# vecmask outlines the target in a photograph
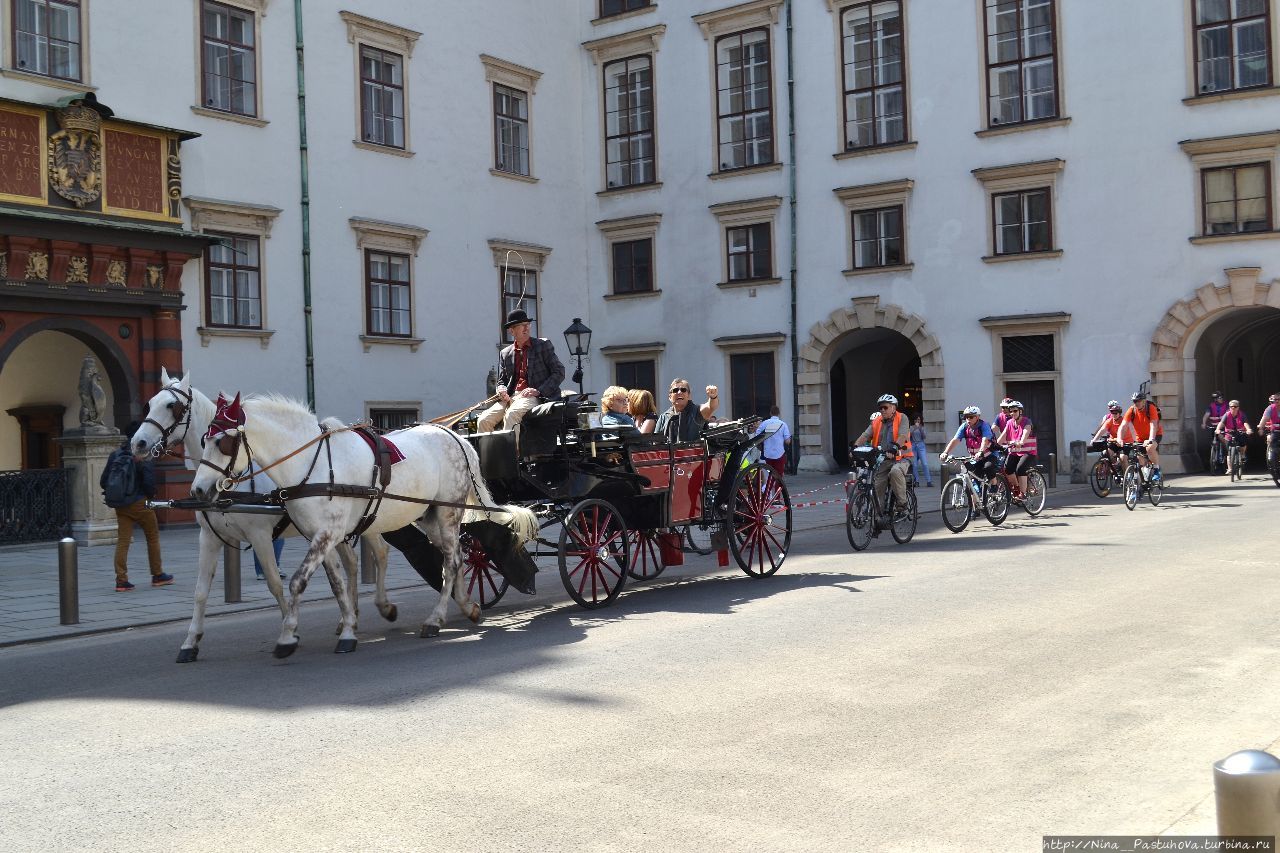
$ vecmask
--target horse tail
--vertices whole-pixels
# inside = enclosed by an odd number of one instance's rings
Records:
[[[516,505],[502,505],[497,503],[480,473],[478,453],[469,442],[458,441],[463,451],[473,488],[468,497],[467,503],[478,503],[487,509],[469,509],[464,512],[463,523],[479,520],[493,520],[504,524],[511,529],[516,536],[518,546],[537,537],[539,526],[536,514],[528,508]],[[492,517],[496,515],[508,516],[507,520]]]

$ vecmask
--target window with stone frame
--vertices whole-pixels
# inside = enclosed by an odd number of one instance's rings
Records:
[[[529,131],[528,92],[494,82],[493,91],[495,132],[495,170],[525,176],[530,175],[529,152]]]
[[[617,294],[647,292],[653,290],[652,264],[653,242],[651,238],[618,241],[611,244],[613,293]]]
[[[767,419],[771,408],[777,404],[774,352],[754,352],[750,353],[734,353],[730,355],[730,389],[731,417],[736,419],[757,416]]]
[[[765,27],[722,36],[715,41],[717,101],[717,129],[719,170],[726,171],[774,163],[773,114],[769,31]]]
[[[615,384],[628,390],[637,389],[647,390],[654,394],[657,400],[656,363],[653,359],[616,361],[614,368]]]
[[[253,117],[257,115],[257,100],[255,28],[254,12],[211,0],[203,0],[201,8],[201,104],[204,108]]]
[[[11,0],[12,23],[13,67],[17,70],[59,79],[78,81],[83,79],[82,59],[81,4],[78,0]]]
[[[1201,170],[1204,232],[1206,236],[1270,231],[1272,216],[1271,170],[1269,163],[1253,163],[1244,165],[1209,168]]]
[[[992,194],[993,224],[995,239],[994,254],[998,256],[1049,251],[1053,248],[1050,188],[1038,188],[1006,193]]]
[[[1270,0],[1191,0],[1193,7],[1193,37],[1196,89],[1202,95],[1267,86],[1272,80],[1270,33]]]
[[[899,143],[907,139],[906,116],[905,48],[901,0],[876,0],[847,7],[841,14],[845,135],[845,149],[849,150]]]
[[[401,149],[405,148],[404,60],[401,55],[366,45],[360,45],[361,139],[367,143]]]
[[[886,266],[896,266],[904,263],[905,255],[903,248],[903,207],[899,205],[851,212],[851,226],[853,230],[853,269],[865,269]]]
[[[599,17],[604,18],[622,14],[644,8],[652,5],[651,0],[599,0]]]
[[[725,228],[726,242],[728,281],[733,282],[773,278],[773,269],[771,227],[769,223],[760,223]]]
[[[1059,113],[1055,0],[984,0],[986,74],[989,128],[1057,118]]]
[[[652,56],[642,55],[611,62],[604,66],[606,184],[609,189],[652,183],[656,181],[655,136],[655,98],[652,73]]]
[[[367,335],[393,337],[410,337],[412,333],[411,256],[396,253],[365,249],[366,315]]]
[[[418,422],[420,417],[418,408],[377,406],[370,406],[368,414],[372,427],[383,432],[406,428]]]
[[[263,325],[261,289],[260,238],[256,236],[206,232],[223,239],[222,243],[209,246],[204,257],[206,322],[208,326],[218,328],[261,329]]]
[[[538,274],[537,270],[514,267],[507,267],[499,271],[502,290],[502,314],[501,319],[503,323],[512,310],[523,309],[531,321],[531,335],[538,338]],[[510,330],[502,329],[500,339],[504,345],[515,342]]]

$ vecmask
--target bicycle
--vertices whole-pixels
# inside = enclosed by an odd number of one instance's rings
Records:
[[[850,454],[854,470],[846,488],[846,532],[851,547],[856,551],[865,550],[871,542],[884,528],[880,522],[880,500],[874,488],[874,472],[885,456],[878,448],[867,446],[852,448]],[[891,487],[888,491],[889,530],[897,544],[905,544],[912,539],[917,528],[919,515],[917,497],[909,476],[906,482],[907,507],[899,507]]]
[[[1266,428],[1268,434],[1266,442],[1266,456],[1268,472],[1272,477],[1276,486],[1280,488],[1280,426],[1269,424]]]
[[[966,528],[972,518],[980,512],[994,525],[999,525],[1007,518],[1010,494],[1006,481],[998,474],[995,480],[980,480],[972,471],[970,466],[976,461],[976,455],[963,458],[951,457],[941,462],[953,461],[959,464],[959,471],[944,484],[941,495],[941,507],[944,524],[954,533],[959,533]]]
[[[1225,444],[1214,431],[1215,427],[1205,427],[1211,431],[1211,441],[1209,470],[1211,475],[1219,475],[1225,470],[1227,455],[1227,450]]]
[[[1229,462],[1230,478],[1231,482],[1243,479],[1244,445],[1246,439],[1244,431],[1239,430],[1231,430],[1221,436],[1221,441],[1229,445]]]
[[[1111,446],[1115,443],[1108,441],[1093,442],[1089,447],[1090,451],[1103,453],[1101,457],[1091,470],[1090,478],[1090,485],[1095,495],[1100,498],[1108,497],[1113,486],[1119,484],[1123,475],[1124,465],[1124,456]]]
[[[1130,461],[1123,478],[1123,491],[1126,508],[1133,511],[1144,492],[1153,506],[1158,506],[1163,496],[1163,478],[1152,481],[1150,461],[1144,446],[1140,444],[1125,444],[1123,450],[1129,455]]]
[[[1038,464],[1031,467],[1027,474],[1027,491],[1021,498],[1009,498],[1013,504],[1021,506],[1032,518],[1040,515],[1045,506],[1047,495],[1047,488],[1043,466]]]

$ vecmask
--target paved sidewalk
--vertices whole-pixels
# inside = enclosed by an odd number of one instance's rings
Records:
[[[56,542],[0,551],[0,647],[9,645],[191,619],[197,564],[198,531],[194,527],[161,531],[164,569],[176,577],[172,586],[151,588],[143,536],[135,534],[129,557],[130,580],[138,587],[130,593],[114,592],[114,545],[79,548],[79,624],[61,626],[58,593],[58,556]],[[797,533],[844,524],[843,474],[800,473],[786,479],[793,498],[793,531]],[[224,600],[224,574],[220,564],[209,597],[207,616],[276,607],[265,582],[254,579],[252,553],[243,553],[241,560],[241,603],[227,604]],[[419,588],[423,583],[400,553],[392,549],[388,569],[388,589]],[[554,560],[540,558],[540,593],[563,594]],[[280,562],[287,574],[297,568],[306,550],[302,538],[287,539]],[[330,600],[323,573],[317,573],[310,585],[307,603]],[[922,486],[918,492],[922,512],[938,511],[938,478],[932,491]],[[362,612],[372,612],[372,585],[361,585]]]

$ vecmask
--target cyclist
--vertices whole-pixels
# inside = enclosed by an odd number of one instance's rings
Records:
[[[1220,420],[1229,410],[1222,391],[1214,391],[1211,396],[1211,400],[1202,418],[1202,428],[1216,434],[1216,429]],[[1214,444],[1217,440],[1215,436],[1210,446],[1210,460],[1212,463],[1214,448]],[[1210,464],[1211,473],[1216,474],[1219,472],[1213,470]]]
[[[1007,449],[1007,455],[1003,467],[1003,471],[1014,499],[1020,501],[1024,499],[1027,491],[1028,478],[1027,473],[1035,461],[1037,449],[1033,422],[1024,415],[1024,410],[1020,401],[1011,401],[1008,418],[996,442]]]
[[[1095,444],[1103,440],[1103,435],[1107,436],[1107,445],[1103,452],[1106,453],[1113,467],[1120,466],[1121,471],[1127,463],[1126,455],[1121,451],[1121,443],[1118,438],[1120,428],[1123,423],[1123,410],[1117,400],[1112,400],[1107,403],[1108,412],[1104,417],[1091,441]]]
[[[887,505],[886,480],[891,486],[900,510],[909,506],[906,488],[907,476],[913,456],[909,433],[910,427],[907,417],[897,409],[898,400],[893,394],[884,394],[878,400],[879,414],[873,415],[869,426],[857,440],[859,445],[868,443],[882,450],[884,455],[873,476],[873,486],[878,499],[883,499],[882,512]],[[881,524],[888,526],[887,516],[882,515]],[[890,423],[890,429],[883,429],[886,422]]]
[[[1258,433],[1266,433],[1267,447],[1266,453],[1268,465],[1272,465],[1280,448],[1276,446],[1280,441],[1277,437],[1280,433],[1280,394],[1272,394],[1268,399],[1269,404],[1264,411],[1257,425]]]
[[[1002,443],[1000,438],[1007,423],[1011,417],[1012,407],[1015,401],[1010,397],[1006,396],[999,404],[1000,413],[995,418],[991,425],[993,436],[993,447],[1002,451]]]
[[[1234,399],[1229,402],[1228,413],[1222,417],[1215,430],[1215,437],[1220,436],[1226,441],[1228,447],[1233,444],[1239,445],[1240,449],[1241,474],[1244,470],[1246,449],[1246,436],[1252,435],[1252,429],[1248,422],[1247,415],[1241,410],[1239,401]],[[1232,473],[1231,462],[1228,454],[1227,467],[1228,474]]]
[[[994,443],[994,436],[989,425],[981,419],[981,412],[978,406],[971,405],[963,410],[964,421],[939,457],[942,462],[948,461],[952,448],[961,441],[975,460],[966,463],[974,475],[984,480],[993,481],[997,475],[998,461],[993,449]]]
[[[1121,429],[1122,438],[1127,431],[1132,433],[1134,441],[1143,444],[1152,467],[1151,482],[1160,482],[1162,478],[1159,462],[1158,447],[1163,436],[1163,429],[1158,408],[1148,401],[1145,393],[1140,391],[1134,393],[1131,397],[1132,404],[1123,416],[1123,422],[1129,426],[1128,430]]]

